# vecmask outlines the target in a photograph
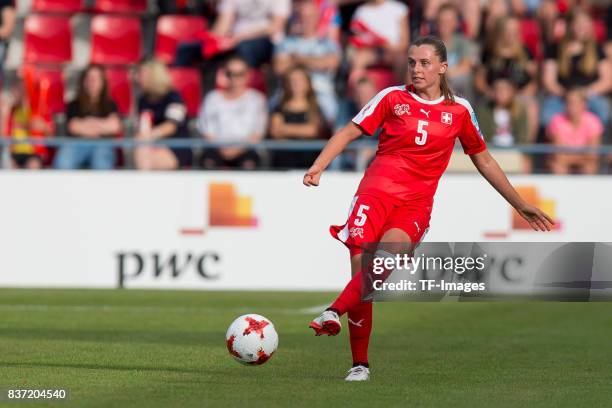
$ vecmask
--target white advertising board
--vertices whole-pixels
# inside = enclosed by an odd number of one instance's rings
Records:
[[[328,234],[329,224],[342,224],[360,178],[358,174],[328,173],[318,188],[306,188],[301,184],[302,172],[272,173],[210,172],[156,173],[119,172],[109,173],[83,172],[2,172],[0,176],[0,244],[2,248],[0,287],[57,287],[199,289],[245,289],[336,290],[344,286],[349,275],[348,251]],[[609,177],[579,177],[525,176],[513,178],[513,183],[554,214],[560,226],[557,231],[545,234],[527,231],[514,224],[509,206],[479,175],[456,176],[450,175],[441,179],[427,241],[465,242],[494,240],[517,241],[609,241],[612,224],[609,201],[606,194],[612,181]]]

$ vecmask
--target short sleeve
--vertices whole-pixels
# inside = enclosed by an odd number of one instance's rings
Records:
[[[363,131],[369,135],[373,135],[377,129],[382,125],[389,113],[387,96],[395,88],[387,88],[380,92],[362,108],[360,112],[352,119],[352,122],[359,126]]]
[[[289,54],[290,52],[291,45],[294,40],[293,37],[285,37],[283,40],[278,43],[274,45],[274,54],[276,55],[280,55]]]
[[[182,99],[178,93],[172,92],[168,98],[168,103],[164,111],[164,119],[172,121],[180,124],[185,121],[187,114],[186,107]]]
[[[221,0],[218,5],[217,9],[218,13],[236,12],[236,4],[235,0]]]
[[[555,114],[550,121],[548,126],[546,130],[549,135],[555,135],[560,133],[562,125],[563,115],[564,114]]]
[[[287,17],[288,17],[291,12],[291,0],[273,0],[272,13],[274,16]]]
[[[467,100],[461,98],[457,98],[458,102],[465,107],[467,111],[464,115],[463,121],[459,135],[460,142],[466,155],[471,155],[479,153],[486,150],[486,145],[477,120],[475,112]]]
[[[602,123],[600,119],[595,115],[589,112],[587,112],[588,116],[589,130],[589,139],[593,139],[599,137],[603,134],[604,130],[603,124]]]

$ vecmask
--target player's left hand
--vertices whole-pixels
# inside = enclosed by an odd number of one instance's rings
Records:
[[[318,166],[314,165],[309,168],[304,176],[303,180],[303,184],[308,187],[313,186],[317,186],[319,185],[319,181],[322,173],[322,169]]]
[[[526,220],[527,220],[532,228],[537,231],[550,231],[552,226],[554,225],[554,222],[550,216],[538,208],[534,206],[529,205],[525,205],[521,207],[516,209],[519,214]]]

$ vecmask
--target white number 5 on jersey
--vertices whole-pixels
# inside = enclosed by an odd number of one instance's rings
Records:
[[[418,126],[417,133],[420,135],[415,137],[415,143],[418,145],[423,145],[426,143],[427,137],[427,132],[424,128],[428,126],[428,122],[423,120],[419,120],[418,122]]]

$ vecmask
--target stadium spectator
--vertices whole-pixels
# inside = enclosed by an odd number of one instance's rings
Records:
[[[608,6],[606,16],[607,37],[605,47],[605,52],[608,59],[612,65],[612,4]]]
[[[489,0],[484,9],[484,19],[480,28],[479,43],[481,44],[485,44],[495,32],[497,21],[501,18],[510,15],[510,8],[508,2],[505,0]]]
[[[270,125],[270,135],[273,139],[282,140],[307,140],[320,139],[324,122],[310,78],[306,69],[302,67],[294,67],[285,73],[283,80],[283,95],[281,103],[272,115]],[[272,166],[276,168],[307,168],[318,155],[318,151],[277,151],[272,156]]]
[[[25,90],[23,81],[17,80],[11,90],[10,99],[3,101],[1,106],[2,108],[3,134],[17,140],[39,136],[51,136],[53,132],[53,125],[43,118],[35,115],[32,111],[29,99],[28,94]],[[11,146],[11,167],[17,169],[38,169],[42,168],[44,159],[47,153],[47,149],[42,146],[36,146],[29,143],[19,143]]]
[[[363,76],[355,81],[355,85],[353,89],[352,95],[342,101],[335,126],[336,133],[345,124],[352,120],[367,103],[374,98],[379,91],[372,79],[367,76]],[[359,154],[353,151],[345,151],[331,163],[330,168],[347,170],[356,168],[359,163],[368,163],[374,155],[375,149],[366,148],[360,149]],[[373,136],[377,137],[380,128]]]
[[[198,15],[203,15],[208,19],[210,18],[217,0],[156,0],[157,9],[160,14],[177,14],[186,13]]]
[[[249,88],[249,68],[245,60],[238,56],[229,58],[224,67],[224,73],[227,78],[227,88],[211,91],[205,98],[199,112],[197,120],[197,130],[206,140],[218,142],[258,143],[266,132],[268,113],[265,97],[258,91]],[[254,150],[238,146],[228,146],[215,149],[208,149],[203,152],[201,160],[202,167],[206,169],[225,168],[232,168],[253,169],[258,165],[260,158]]]
[[[492,86],[494,98],[476,106],[476,113],[479,121],[480,127],[488,143],[496,147],[511,147],[518,144],[525,144],[533,142],[529,138],[529,131],[527,108],[525,104],[521,99],[516,97],[517,90],[515,85],[509,80],[500,78],[495,80]],[[530,156],[523,156],[523,172],[530,173],[532,168],[532,162]]]
[[[566,113],[555,114],[547,128],[547,134],[553,144],[560,146],[583,147],[596,147],[600,145],[603,132],[603,124],[597,116],[586,109],[587,94],[582,89],[574,89],[567,92],[566,101]],[[554,174],[567,174],[573,170],[583,174],[595,174],[598,169],[598,155],[594,153],[556,153],[550,159],[550,168]]]
[[[508,147],[518,144],[524,144],[529,142],[528,135],[528,126],[527,109],[520,99],[516,97],[516,86],[510,81],[506,79],[500,78],[495,80],[492,87],[493,93],[493,98],[485,104],[479,104],[476,109],[481,129],[487,140],[495,146],[504,147]]]
[[[79,80],[76,98],[68,104],[66,111],[67,136],[85,140],[94,140],[117,136],[123,130],[117,107],[110,97],[104,69],[98,65],[91,65],[82,72]],[[85,145],[78,144],[68,144],[60,147],[54,159],[54,168],[59,169],[75,169],[86,167],[96,170],[109,170],[114,168],[116,161],[116,155],[113,147],[106,145],[97,146],[92,144]]]
[[[351,28],[353,34],[351,38],[352,50],[350,60],[352,77],[361,77],[368,67],[376,65],[386,65],[392,67],[398,78],[403,78],[406,66],[407,50],[410,39],[410,32],[408,16],[408,6],[396,0],[370,0],[359,6],[352,17]]]
[[[288,34],[292,36],[298,36],[304,33],[304,28],[300,20],[298,12],[296,12],[296,6],[298,6],[301,1],[308,1],[314,3],[318,9],[320,18],[318,19],[317,26],[317,36],[321,38],[327,38],[339,44],[340,40],[342,20],[336,1],[324,0],[294,0],[293,5],[293,13],[289,21],[288,28]]]
[[[289,72],[291,68],[299,65],[307,68],[312,81],[312,85],[316,94],[318,103],[327,122],[331,123],[337,117],[338,103],[334,85],[336,72],[341,60],[341,50],[338,44],[328,37],[322,37],[318,35],[318,27],[321,16],[319,8],[313,0],[300,0],[296,5],[297,22],[300,26],[301,34],[288,36],[275,48],[274,59],[274,68],[277,75],[282,76]]]
[[[535,97],[537,90],[536,72],[537,66],[529,49],[519,40],[521,36],[520,29],[520,21],[513,17],[503,17],[497,20],[494,33],[489,38],[481,58],[482,65],[476,70],[475,85],[477,91],[491,99],[495,97],[492,85],[496,79],[506,79],[513,83],[518,89],[518,94],[528,106],[529,124],[529,138],[533,141],[538,131],[538,107]]]
[[[421,26],[420,34],[425,35],[432,34],[436,25],[437,19],[441,8],[446,5],[451,5],[455,7],[463,18],[462,30],[465,36],[470,39],[476,39],[480,30],[482,16],[480,0],[424,0],[423,19]]]
[[[438,36],[445,42],[447,49],[448,66],[447,75],[450,83],[456,93],[469,99],[473,99],[473,69],[476,63],[475,49],[475,45],[460,32],[458,30],[460,22],[460,12],[453,4],[445,4],[440,7],[437,18],[437,28]]]
[[[543,103],[542,110],[542,123],[547,126],[554,115],[564,111],[565,107],[563,98],[567,89],[577,87],[586,88],[588,109],[597,115],[605,126],[608,122],[610,115],[610,105],[605,96],[612,88],[612,71],[609,61],[605,59],[602,48],[595,40],[591,17],[585,12],[577,10],[571,17],[568,25],[568,29],[565,36],[558,46],[549,48],[546,53],[542,80],[545,89],[548,94]]]
[[[12,0],[0,0],[0,66],[3,66],[7,55],[9,42],[15,29],[16,21],[16,11]]]
[[[291,0],[221,0],[217,8],[218,14],[211,31],[202,32],[200,41],[180,43],[177,48],[175,64],[179,66],[189,66],[195,61],[208,59],[231,52],[241,57],[253,68],[258,68],[263,64],[269,62],[273,51],[273,45],[281,41],[284,36],[285,28],[291,9]]]
[[[554,47],[557,42],[562,38],[566,29],[566,22],[561,16],[560,12],[555,0],[543,0],[537,12],[537,17],[540,25],[541,39],[544,49],[548,49],[550,47]]]
[[[179,93],[173,89],[172,80],[167,68],[162,62],[155,60],[149,60],[140,65],[138,73],[138,81],[142,93],[138,100],[139,128],[135,138],[141,141],[153,141],[161,139],[175,139],[188,138],[189,134],[187,126],[187,109]],[[188,167],[192,164],[192,154],[191,149],[160,146],[143,145],[136,148],[134,154],[136,168],[142,170],[171,170]]]
[[[236,54],[246,61],[250,67],[258,67],[271,59],[273,48],[273,43],[277,43],[282,39],[287,21],[291,11],[291,0],[220,0],[218,8],[218,16],[212,31],[217,35],[227,39],[231,46],[235,47]]]

